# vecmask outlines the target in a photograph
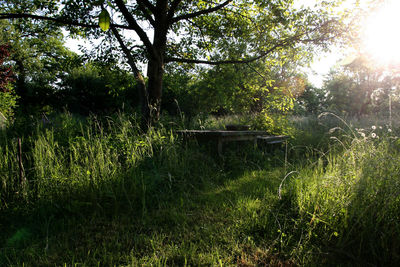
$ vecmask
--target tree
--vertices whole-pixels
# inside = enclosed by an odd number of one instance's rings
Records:
[[[171,115],[181,111],[190,117],[200,113],[221,115],[230,114],[253,114],[262,112],[284,114],[291,106],[294,98],[298,96],[304,89],[305,78],[301,75],[299,67],[303,64],[304,56],[296,58],[297,51],[284,50],[286,54],[280,53],[275,58],[270,57],[246,64],[236,64],[220,65],[205,68],[198,67],[191,69],[184,65],[170,64],[166,69],[166,76],[164,81],[163,110],[167,110]]]
[[[387,69],[378,66],[364,55],[361,54],[350,63],[332,70],[324,84],[324,89],[327,94],[327,104],[331,110],[348,115],[354,116],[359,116],[375,112],[386,111],[389,95],[392,95],[396,99],[399,92],[399,67],[393,66]]]
[[[67,73],[61,83],[60,88],[57,92],[57,98],[61,107],[65,107],[72,112],[87,115],[90,113],[101,114],[107,113],[118,110],[125,106],[130,107],[137,105],[137,96],[134,91],[134,78],[125,71],[115,67],[113,68],[107,65],[97,62],[89,62],[84,65],[74,68]]]
[[[325,91],[310,84],[306,84],[306,85],[303,92],[302,91],[296,99],[296,103],[295,112],[302,115],[307,115],[312,114],[316,115],[322,112],[325,108],[326,101],[325,98]]]
[[[19,97],[19,107],[24,112],[34,113],[35,110],[40,110],[44,107],[55,103],[55,94],[58,89],[57,83],[61,80],[68,69],[73,67],[81,63],[77,55],[64,47],[63,35],[60,28],[53,25],[46,21],[40,21],[37,23],[28,20],[22,21],[10,21],[2,20],[0,23],[0,43],[6,43],[10,44],[11,57],[9,58],[12,63],[15,76],[15,81],[14,86],[16,93]]]
[[[143,118],[147,126],[159,118],[161,102],[165,64],[172,62],[195,64],[207,64],[211,65],[249,63],[279,52],[289,47],[304,48],[310,44],[323,45],[337,37],[340,30],[338,21],[330,17],[327,8],[318,10],[303,9],[299,10],[292,8],[293,0],[250,1],[232,0],[219,1],[165,0],[139,0],[135,1],[115,0],[110,1],[98,0],[89,1],[65,0],[61,5],[55,0],[22,1],[23,2],[33,3],[40,8],[40,12],[26,13],[16,4],[7,4],[11,11],[0,14],[0,19],[28,19],[45,20],[64,25],[74,33],[82,33],[94,37],[101,36],[96,22],[98,18],[103,31],[110,28],[110,32],[106,33],[106,37],[117,41],[126,60],[134,74],[142,96]],[[138,64],[142,58],[147,62],[147,84]],[[136,35],[129,33],[121,35],[121,31],[133,31]],[[326,6],[333,5],[324,0]],[[139,44],[135,41],[136,37],[140,40]],[[148,37],[151,32],[154,38]]]

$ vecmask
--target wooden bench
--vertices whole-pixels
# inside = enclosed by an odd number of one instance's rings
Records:
[[[227,142],[238,141],[253,141],[255,146],[257,146],[257,141],[262,140],[267,142],[267,144],[272,144],[283,143],[288,137],[283,135],[279,136],[271,136],[268,132],[262,131],[243,131],[221,130],[181,130],[175,132],[181,135],[186,139],[194,138],[200,140],[217,140],[218,154],[222,157],[222,151],[223,143]]]
[[[280,144],[285,142],[288,138],[288,136],[280,135],[278,136],[257,136],[257,140],[266,142],[268,144]]]

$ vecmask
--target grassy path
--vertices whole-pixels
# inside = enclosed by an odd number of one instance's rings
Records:
[[[286,260],[280,259],[276,244],[281,235],[274,226],[279,221],[266,222],[272,218],[269,211],[276,210],[279,203],[277,192],[282,176],[282,168],[277,167],[269,171],[259,170],[247,171],[228,177],[209,177],[201,189],[194,188],[187,192],[183,192],[159,202],[154,206],[147,206],[144,211],[137,212],[120,206],[118,211],[102,213],[102,208],[89,208],[85,211],[75,209],[69,214],[54,214],[46,220],[36,214],[41,222],[39,223],[32,218],[22,225],[13,227],[16,235],[22,235],[21,240],[16,241],[17,249],[13,250],[15,254],[8,250],[6,261],[11,265],[20,266],[23,262],[27,264],[49,266],[57,265],[63,262],[68,265],[81,264],[88,266],[99,265],[190,265],[238,265],[249,266],[257,264],[282,263]]]

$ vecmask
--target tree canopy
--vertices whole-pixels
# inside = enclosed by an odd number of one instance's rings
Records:
[[[225,64],[239,64],[250,63],[261,59],[270,58],[280,63],[289,48],[301,53],[309,53],[314,46],[324,47],[342,33],[340,21],[331,15],[328,8],[338,1],[325,2],[320,8],[312,9],[307,8],[295,9],[292,0],[252,1],[229,0],[223,1],[159,0],[155,1],[147,0],[128,1],[120,0],[103,1],[105,0],[87,1],[65,0],[61,2],[53,0],[43,0],[13,2],[1,1],[4,6],[1,10],[0,19],[26,19],[51,22],[55,25],[63,25],[73,34],[94,38],[104,37],[101,50],[106,52],[108,58],[121,57],[130,67],[135,77],[141,94],[144,123],[147,127],[153,121],[158,119],[160,112],[165,64],[174,62],[179,63],[218,65]],[[140,65],[147,62],[147,78],[144,78]],[[119,49],[115,49],[118,42]]]
[[[359,116],[373,113],[386,113],[388,109],[388,103],[390,98],[394,100],[399,98],[399,71],[395,67],[389,70],[375,66],[365,55],[360,55],[349,64],[335,68],[331,72],[328,76],[324,84],[324,88],[326,95],[325,103],[329,110],[333,111],[340,114],[354,116]]]

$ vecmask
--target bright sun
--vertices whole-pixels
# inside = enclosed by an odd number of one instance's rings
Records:
[[[365,50],[378,64],[383,65],[400,64],[400,0],[387,0],[379,10],[370,17],[368,19],[365,25],[363,40],[363,46]]]

